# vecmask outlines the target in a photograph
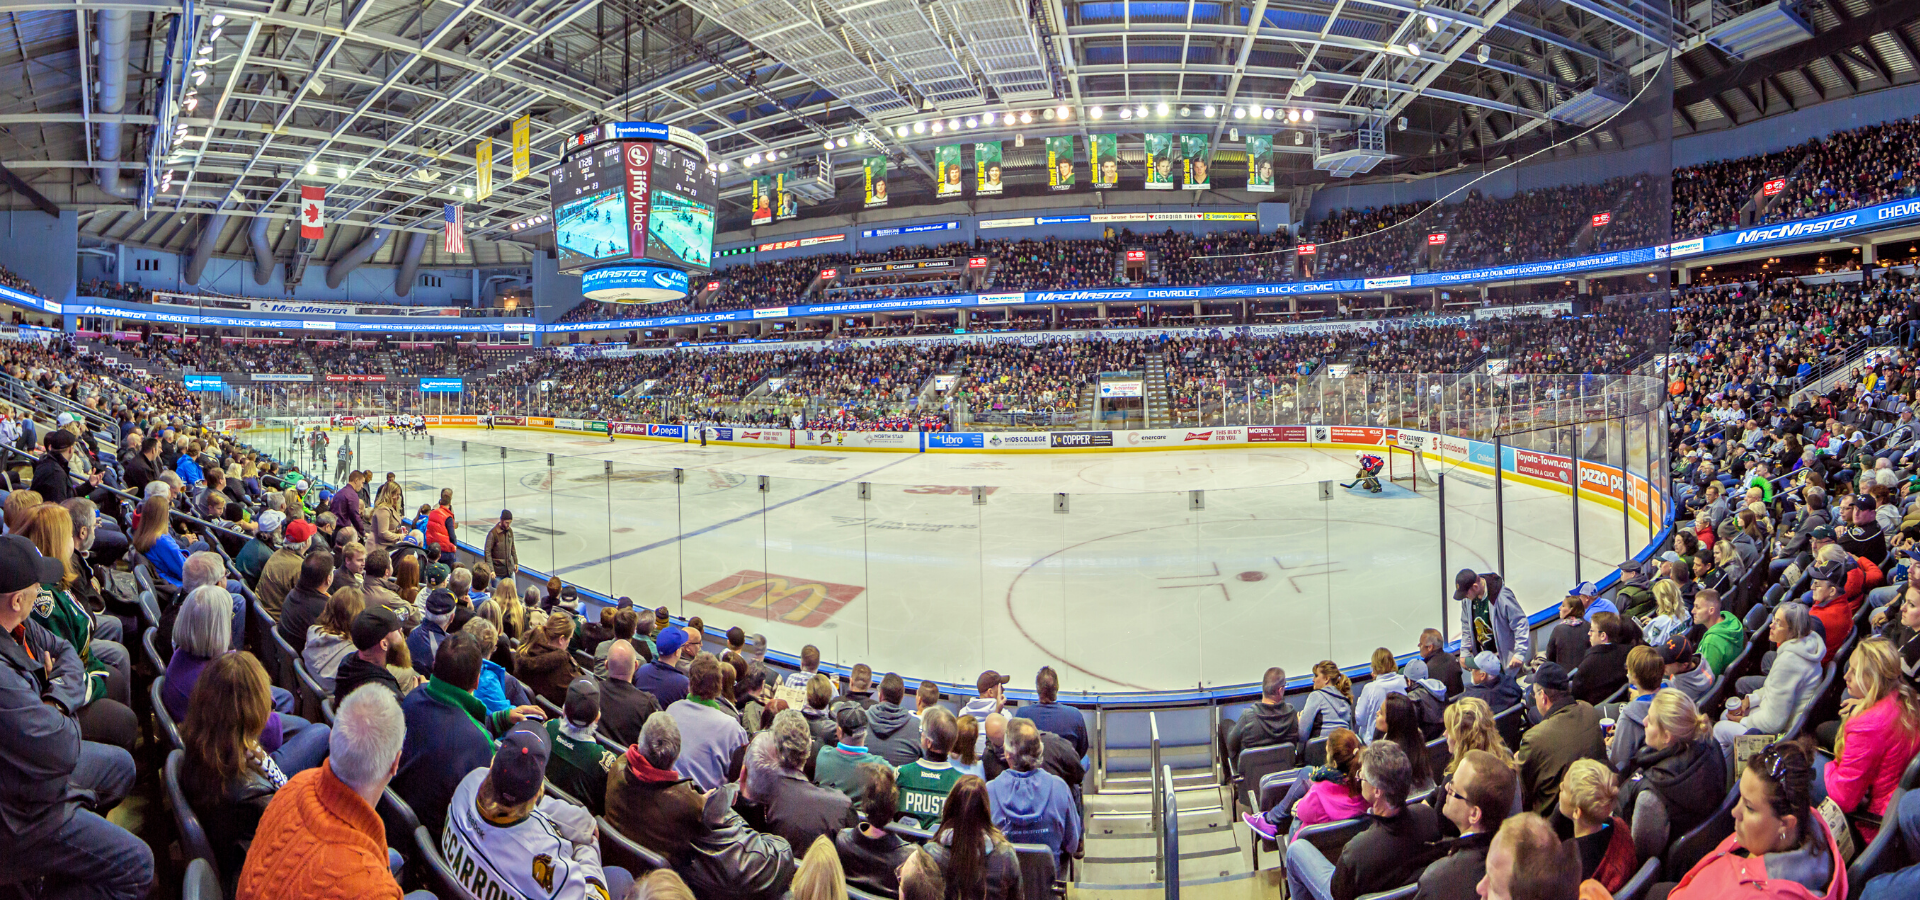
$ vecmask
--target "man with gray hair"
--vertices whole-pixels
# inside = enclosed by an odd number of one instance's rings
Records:
[[[1426,851],[1440,836],[1436,811],[1427,803],[1406,803],[1412,786],[1411,765],[1402,748],[1390,741],[1376,741],[1361,752],[1362,797],[1368,802],[1369,825],[1345,845],[1336,864],[1328,861],[1310,841],[1296,841],[1288,845],[1285,862],[1290,897],[1299,900],[1332,900],[1391,890],[1414,882],[1430,857]]]
[[[396,770],[405,738],[404,718],[396,700],[388,691],[358,691],[346,697],[337,708],[326,764],[295,774],[281,787],[259,822],[253,846],[239,879],[238,896],[273,896],[290,900],[316,899],[344,890],[366,897],[398,897],[401,891],[389,867],[384,830],[375,807]],[[324,871],[326,878],[311,877]]]
[[[673,771],[682,745],[679,729],[671,716],[651,716],[640,730],[638,742],[629,747],[608,778],[605,819],[619,832],[639,844],[675,860],[680,859],[704,827],[702,823],[702,796],[692,782]]]
[[[817,837],[832,837],[842,828],[854,824],[852,800],[843,792],[811,783],[803,773],[813,739],[805,718],[796,710],[784,710],[776,715],[770,727],[753,738],[746,753],[742,800],[759,806],[764,831],[784,838],[791,847],[810,847]]]
[[[182,568],[181,596],[185,596],[197,588],[210,585],[224,587],[231,596],[232,607],[230,648],[240,648],[245,646],[246,625],[246,599],[237,581],[226,578],[225,562],[218,554],[209,550],[203,550],[189,554]]]
[[[1014,718],[1006,722],[1004,743],[1008,768],[987,785],[993,822],[1012,842],[1046,844],[1057,856],[1075,853],[1080,843],[1080,818],[1069,786],[1059,777],[1040,768],[1044,749],[1040,731],[1030,719]]]

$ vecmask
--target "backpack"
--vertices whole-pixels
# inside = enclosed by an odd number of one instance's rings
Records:
[[[1406,695],[1413,703],[1424,739],[1431,742],[1444,734],[1444,700],[1422,681],[1414,680],[1408,683]]]

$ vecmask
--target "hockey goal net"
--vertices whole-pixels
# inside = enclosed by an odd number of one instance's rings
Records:
[[[1431,490],[1435,484],[1423,455],[1417,450],[1389,443],[1385,448],[1386,466],[1390,483],[1403,485],[1416,492]]]

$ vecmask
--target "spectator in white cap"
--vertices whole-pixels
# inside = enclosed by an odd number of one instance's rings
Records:
[[[244,545],[234,561],[235,565],[248,582],[256,582],[267,561],[278,545],[280,537],[279,533],[286,520],[285,513],[270,509],[259,516],[254,536]]]

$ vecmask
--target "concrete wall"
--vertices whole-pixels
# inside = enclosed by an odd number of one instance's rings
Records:
[[[46,298],[58,303],[70,303],[75,299],[76,275],[74,261],[78,248],[78,212],[67,208],[57,218],[35,210],[9,210],[0,215],[0,265],[27,279]]]

